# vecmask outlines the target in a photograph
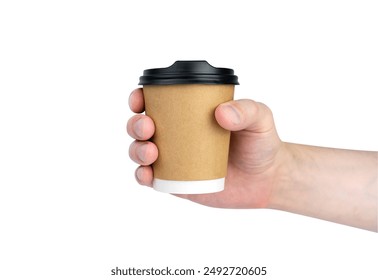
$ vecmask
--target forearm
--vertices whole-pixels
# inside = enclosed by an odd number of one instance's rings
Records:
[[[281,164],[280,178],[277,182],[270,206],[273,208],[353,226],[370,230],[377,231],[377,208],[378,176],[378,152],[354,151],[284,143],[284,160]]]

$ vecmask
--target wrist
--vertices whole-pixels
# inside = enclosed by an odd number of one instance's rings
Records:
[[[285,211],[289,211],[293,204],[292,199],[288,195],[293,192],[293,188],[295,180],[296,168],[297,164],[296,159],[299,157],[296,145],[290,143],[282,142],[276,160],[276,168],[274,177],[275,177],[269,202],[267,208],[281,210]]]

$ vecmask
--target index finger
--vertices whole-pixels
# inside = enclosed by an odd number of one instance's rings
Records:
[[[135,113],[142,113],[144,110],[144,101],[143,90],[142,88],[138,88],[138,89],[133,90],[130,95],[128,101],[130,109]]]

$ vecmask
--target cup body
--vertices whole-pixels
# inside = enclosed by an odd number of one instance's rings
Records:
[[[205,193],[221,191],[224,187],[224,178],[226,178],[230,136],[230,132],[220,127],[216,121],[214,114],[216,107],[220,104],[232,100],[234,93],[234,85],[184,84],[178,85],[150,85],[144,86],[145,109],[146,115],[151,117],[155,125],[155,134],[151,140],[157,145],[159,153],[158,158],[153,164],[154,178],[153,184],[154,188],[160,191],[172,193]]]

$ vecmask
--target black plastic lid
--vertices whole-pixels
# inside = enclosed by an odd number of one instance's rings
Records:
[[[177,61],[169,67],[165,68],[157,68],[144,70],[143,74],[140,78],[139,85],[161,85],[184,84],[231,84],[238,85],[238,77],[234,73],[233,69],[214,67],[204,60],[193,61]]]

